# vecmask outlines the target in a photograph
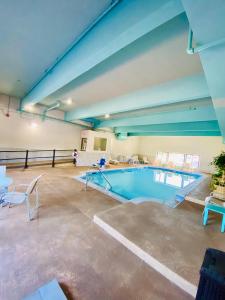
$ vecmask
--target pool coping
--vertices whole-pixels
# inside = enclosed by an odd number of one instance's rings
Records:
[[[115,172],[119,170],[136,169],[140,169],[147,168],[160,170],[177,173],[180,174],[187,174],[200,176],[195,181],[189,184],[184,188],[179,191],[175,196],[182,197],[184,201],[185,200],[189,193],[196,187],[205,179],[206,175],[201,173],[184,171],[168,168],[153,166],[135,166],[133,167],[126,168],[122,167],[123,168],[109,169],[101,170],[102,173],[107,172]],[[125,198],[98,185],[91,182],[88,182],[88,186],[89,186],[105,194],[122,203],[127,203],[128,201],[133,203],[136,204],[149,201],[144,198],[143,200],[139,201],[132,200],[128,200]],[[94,169],[82,173],[81,175],[73,177],[77,180],[85,184],[86,184],[86,179],[85,181],[82,177],[89,173],[97,172],[98,170],[99,169]],[[174,207],[174,208],[178,206],[180,203],[178,202]],[[152,199],[151,197],[151,201],[154,201],[153,197]]]
[[[190,295],[195,298],[197,291],[197,286],[196,286],[188,281],[184,278],[176,273],[149,254],[123,235],[117,230],[111,226],[101,219],[99,215],[94,215],[93,220],[94,223],[119,242],[148,265],[158,272],[174,284]]]

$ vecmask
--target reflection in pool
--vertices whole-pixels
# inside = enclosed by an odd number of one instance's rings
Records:
[[[195,178],[193,176],[182,174],[171,172],[165,172],[161,170],[156,170],[154,173],[154,179],[157,183],[158,182],[176,187],[183,188],[195,181]]]

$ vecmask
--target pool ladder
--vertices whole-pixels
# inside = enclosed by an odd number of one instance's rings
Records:
[[[112,186],[109,181],[100,169],[98,169],[99,172],[104,179],[107,183],[109,185],[109,189],[107,190],[111,190],[112,188]],[[85,189],[87,190],[89,179],[88,175],[86,175],[86,188]]]

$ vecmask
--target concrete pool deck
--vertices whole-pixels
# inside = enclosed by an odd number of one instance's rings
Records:
[[[127,300],[137,299],[172,300],[191,299],[193,298],[146,264],[127,249],[93,223],[93,216],[114,207],[118,207],[122,204],[93,189],[84,190],[84,185],[72,178],[88,168],[77,168],[67,165],[60,165],[55,168],[47,167],[34,167],[26,170],[18,169],[7,170],[8,175],[12,177],[15,183],[29,183],[33,177],[45,172],[39,188],[41,204],[39,211],[39,217],[31,222],[27,222],[25,206],[21,205],[8,208],[0,208],[0,226],[1,230],[0,239],[0,300],[20,300],[54,277],[59,281],[66,295],[69,300]]]
[[[123,204],[119,207],[116,207],[95,216],[95,222],[116,239],[151,266],[182,288],[194,296],[199,278],[199,271],[206,248],[210,247],[219,249],[225,251],[224,235],[220,231],[220,219],[213,217],[208,226],[202,227],[202,207],[197,204],[185,201],[180,205],[174,209],[152,202],[144,203],[137,205],[131,203]]]
[[[202,227],[202,215],[204,200],[210,192],[209,188],[210,176],[205,176],[203,181],[192,191],[188,194],[187,199],[174,209],[168,207],[154,202],[149,202],[141,203],[137,205],[132,203],[124,203],[120,206],[115,207],[94,216],[94,222],[149,265],[155,269],[188,293],[195,297],[199,278],[199,271],[206,248],[210,247],[220,249],[225,251],[224,235],[220,233],[220,218],[216,215],[210,216],[209,226]]]

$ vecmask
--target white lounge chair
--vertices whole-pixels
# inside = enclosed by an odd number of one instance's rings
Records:
[[[109,164],[111,164],[115,165],[119,164],[119,161],[116,159],[110,158],[109,160]]]
[[[117,159],[119,163],[124,163],[128,161],[129,160],[125,157],[127,156],[122,155],[118,155]]]
[[[143,159],[142,160],[144,164],[149,164],[149,162],[147,156],[143,156]]]
[[[39,203],[38,187],[38,183],[40,179],[43,175],[40,175],[32,180],[30,184],[20,184],[16,185],[13,191],[11,192],[6,193],[2,198],[3,201],[11,206],[11,204],[21,204],[25,202],[26,203],[28,219],[31,221],[33,219],[35,212],[38,213]],[[32,193],[35,193],[35,206],[32,208],[30,204],[30,197]],[[15,190],[19,187],[27,187],[26,191],[24,192],[18,192]]]
[[[129,162],[128,160],[129,164],[139,164],[140,162],[137,155],[133,155],[129,160]]]

